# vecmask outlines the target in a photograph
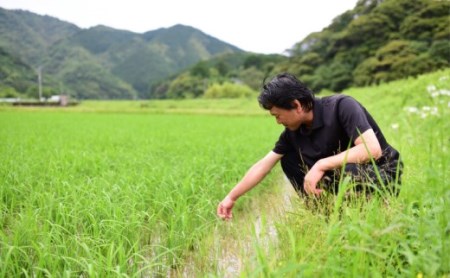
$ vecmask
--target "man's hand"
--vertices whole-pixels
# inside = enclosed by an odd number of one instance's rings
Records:
[[[232,217],[232,209],[234,205],[235,201],[233,200],[228,196],[226,196],[223,201],[219,203],[217,210],[217,214],[221,219],[226,220],[230,220]]]
[[[304,189],[307,194],[321,195],[319,194],[321,194],[323,190],[317,188],[317,185],[322,177],[324,176],[325,172],[325,171],[321,169],[320,163],[320,159],[309,171],[305,176],[304,181]]]

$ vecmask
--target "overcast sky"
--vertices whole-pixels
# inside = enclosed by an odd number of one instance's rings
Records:
[[[320,31],[331,23],[334,18],[349,9],[353,9],[358,0],[296,0],[278,1],[256,0],[252,1],[238,0],[219,1],[209,0],[129,0],[125,1],[105,0],[0,0],[0,7],[8,9],[24,9],[42,15],[49,15],[74,24],[82,28],[87,28],[101,24],[114,28],[141,33],[164,27],[170,27],[176,24],[188,25],[198,29],[209,35],[247,51],[269,54],[274,53],[282,53],[313,32]]]

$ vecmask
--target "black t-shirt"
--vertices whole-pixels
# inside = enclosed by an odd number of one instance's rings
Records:
[[[299,153],[301,160],[310,168],[320,159],[334,155],[354,146],[354,141],[363,133],[369,129],[373,130],[379,141],[383,154],[388,150],[390,155],[394,150],[398,157],[398,152],[391,147],[387,142],[376,122],[364,107],[352,97],[344,95],[335,95],[314,99],[313,118],[312,128],[308,129],[303,125],[298,129],[294,131],[287,129],[283,131],[275,145],[273,152],[283,155],[292,152]]]

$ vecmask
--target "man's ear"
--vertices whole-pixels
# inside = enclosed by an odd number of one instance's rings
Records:
[[[301,103],[296,99],[294,100],[293,100],[291,104],[292,104],[293,109],[297,110],[299,112],[303,109]]]

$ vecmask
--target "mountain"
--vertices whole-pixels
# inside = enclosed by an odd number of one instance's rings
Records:
[[[51,45],[60,40],[76,34],[81,29],[73,24],[65,22],[49,16],[41,16],[27,11],[19,10],[12,11],[0,8],[0,47],[6,51],[21,58],[22,60],[30,65],[37,65],[45,52]]]
[[[72,24],[47,16],[41,16],[25,11],[0,9],[0,46],[9,54],[20,58],[23,62],[33,68],[43,67],[44,86],[51,88],[48,92],[59,91],[81,99],[92,98],[108,99],[113,98],[149,98],[152,86],[158,81],[174,74],[202,60],[206,60],[218,55],[226,53],[238,53],[243,51],[236,47],[208,35],[192,27],[181,25],[176,25],[169,28],[163,28],[140,34],[128,31],[114,29],[106,26],[98,26],[87,29],[82,29]]]

